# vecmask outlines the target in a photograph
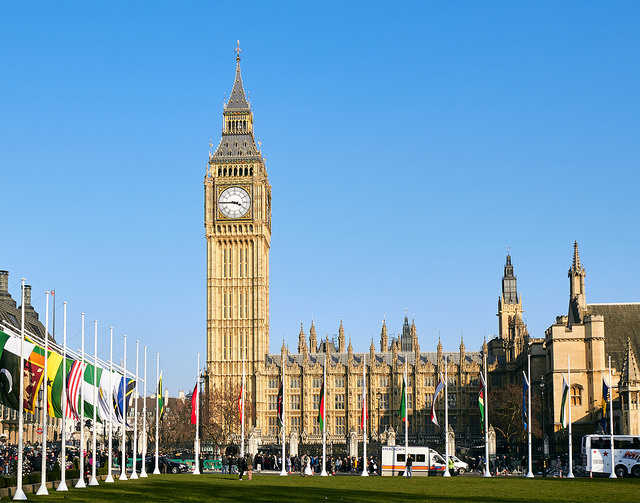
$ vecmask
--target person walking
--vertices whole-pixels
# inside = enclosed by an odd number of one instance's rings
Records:
[[[407,477],[412,477],[412,468],[413,460],[411,455],[407,456],[406,465]]]
[[[238,457],[238,462],[239,480],[243,480],[243,475],[246,470],[247,465],[246,464],[246,460],[242,457]]]
[[[456,475],[455,466],[455,464],[452,458],[453,457],[449,457],[448,464],[448,469],[451,476]]]

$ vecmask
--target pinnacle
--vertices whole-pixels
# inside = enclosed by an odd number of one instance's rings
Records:
[[[574,246],[573,261],[572,265],[574,270],[580,269],[581,267],[579,253],[578,245],[577,241],[574,241]]]

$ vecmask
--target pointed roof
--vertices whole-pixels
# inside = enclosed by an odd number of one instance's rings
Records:
[[[632,345],[630,337],[627,338],[624,356],[624,361],[620,381],[620,386],[629,386],[640,383],[640,372]]]
[[[577,241],[574,241],[574,249],[572,265],[572,269],[575,271],[581,269],[581,268],[578,245]]]
[[[243,86],[240,64],[240,55],[239,40],[238,42],[238,46],[236,50],[237,54],[236,59],[236,67],[235,78],[230,97],[225,107],[226,110],[243,111],[250,111],[250,106],[247,100]]]

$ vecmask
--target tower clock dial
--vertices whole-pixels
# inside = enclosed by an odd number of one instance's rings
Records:
[[[244,189],[240,187],[230,187],[221,192],[218,198],[218,208],[223,215],[228,218],[240,218],[246,215],[251,205],[251,198],[248,192]]]

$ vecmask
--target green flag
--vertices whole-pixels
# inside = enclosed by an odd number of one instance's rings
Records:
[[[407,415],[406,392],[406,382],[403,376],[403,383],[400,407],[398,413],[399,417],[401,418],[403,422],[407,422]]]
[[[319,398],[318,420],[320,427],[320,431],[324,431],[325,408],[325,399],[324,382],[323,382]]]
[[[485,412],[484,393],[484,389],[485,388],[481,387],[479,392],[478,399],[478,404],[480,412],[481,424],[481,428],[483,432],[484,430],[484,422]]]
[[[162,385],[162,372],[159,377],[158,385],[157,398],[157,405],[159,412],[159,419],[162,420],[165,411],[164,406],[164,399]]]

